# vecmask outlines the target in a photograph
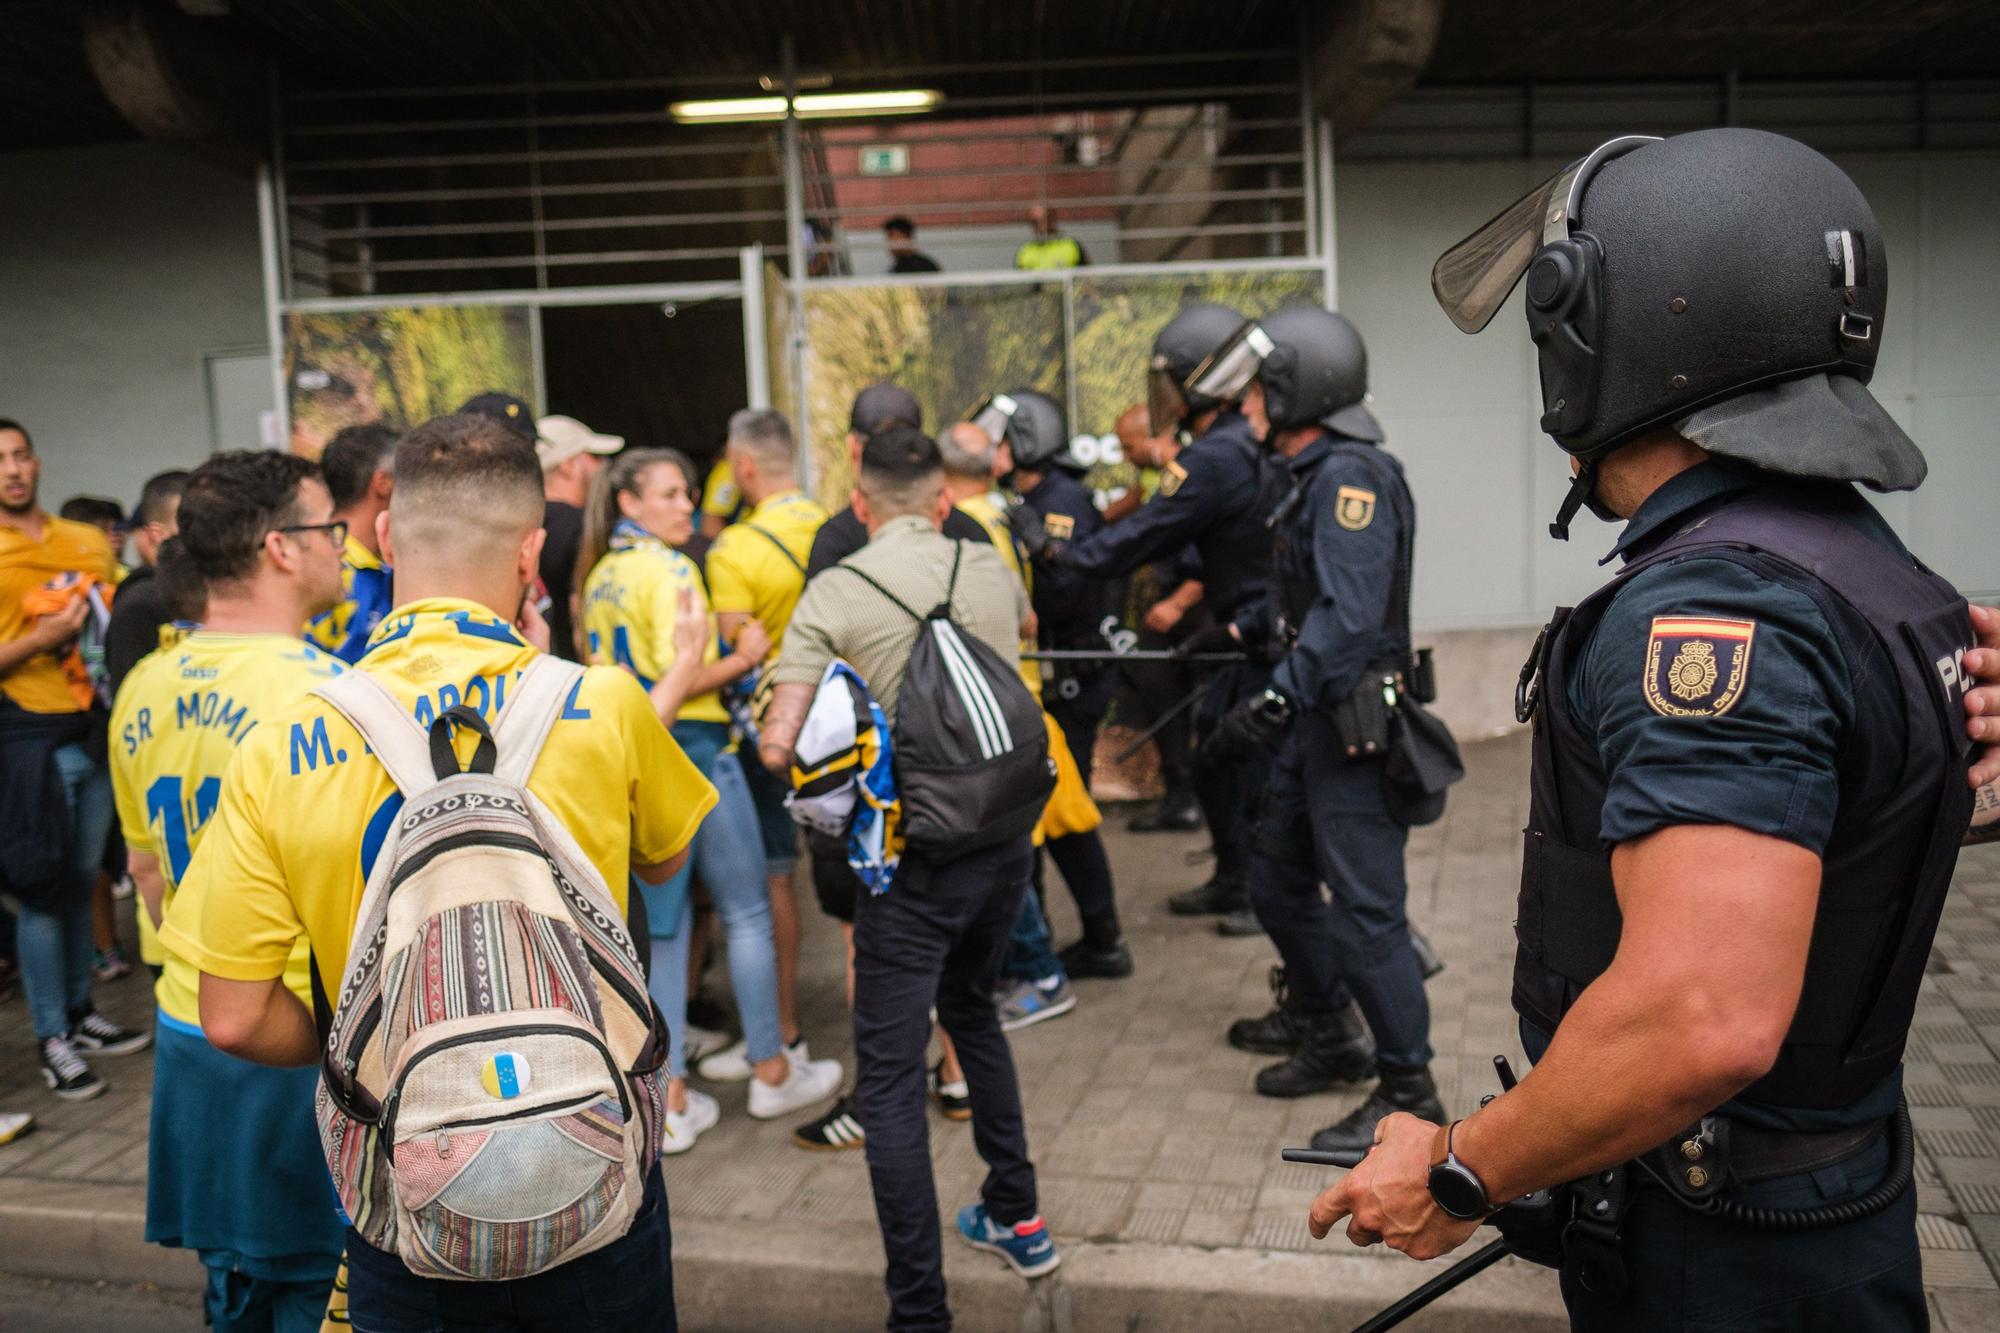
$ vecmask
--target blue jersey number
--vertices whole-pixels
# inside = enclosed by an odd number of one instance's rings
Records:
[[[167,775],[159,778],[148,788],[146,795],[149,822],[157,822],[161,830],[171,879],[176,885],[182,880],[191,859],[190,839],[208,822],[219,802],[222,781],[216,776],[206,777],[195,787],[191,822],[183,797],[183,780],[178,776]]]

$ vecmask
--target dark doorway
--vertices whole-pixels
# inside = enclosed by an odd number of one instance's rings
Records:
[[[741,303],[733,298],[676,305],[670,317],[661,303],[542,308],[541,317],[547,413],[572,415],[595,431],[624,436],[631,445],[677,447],[703,465],[720,449],[729,415],[748,403]]]

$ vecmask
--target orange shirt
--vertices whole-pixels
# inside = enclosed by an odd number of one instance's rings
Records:
[[[30,596],[52,581],[71,574],[89,574],[109,585],[115,581],[116,568],[109,543],[100,528],[47,515],[43,537],[39,543],[13,527],[0,526],[0,642],[12,642],[28,633],[37,617],[29,609]],[[82,710],[63,669],[67,645],[60,651],[35,654],[0,678],[0,690],[18,706],[35,713],[68,713]]]

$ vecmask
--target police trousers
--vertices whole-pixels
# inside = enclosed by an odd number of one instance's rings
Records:
[[[1382,791],[1383,759],[1349,760],[1336,752],[1328,718],[1311,712],[1294,724],[1270,773],[1259,815],[1249,892],[1253,911],[1280,953],[1291,993],[1307,1012],[1330,1013],[1357,1002],[1375,1039],[1379,1061],[1401,1067],[1423,1066],[1431,1059],[1428,1003],[1405,912],[1407,891],[1404,863],[1407,829],[1388,815]]]
[[[1812,1330],[1866,1330],[1870,1333],[1902,1333],[1929,1328],[1916,1233],[1916,1187],[1874,1217],[1835,1226],[1792,1232],[1755,1230],[1693,1211],[1670,1198],[1664,1189],[1649,1183],[1634,1188],[1623,1228],[1628,1289],[1620,1300],[1606,1301],[1564,1280],[1563,1292],[1574,1330],[1584,1333],[1698,1333]],[[1872,1188],[1889,1168],[1886,1136],[1856,1157],[1817,1171],[1738,1187],[1731,1197],[1761,1207],[1807,1208],[1854,1198]]]

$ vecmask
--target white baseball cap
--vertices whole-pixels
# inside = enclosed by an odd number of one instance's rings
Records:
[[[575,418],[562,415],[553,415],[538,419],[536,425],[537,435],[536,450],[543,472],[552,471],[573,458],[585,453],[604,455],[614,454],[624,447],[624,437],[595,433]]]

